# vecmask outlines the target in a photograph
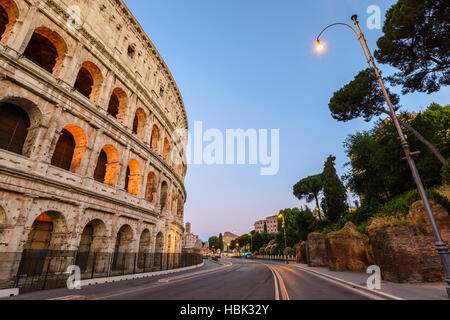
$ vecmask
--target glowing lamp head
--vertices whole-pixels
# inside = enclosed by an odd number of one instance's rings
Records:
[[[319,41],[321,40],[317,40],[316,49],[317,52],[321,52],[325,49],[325,45],[324,44]]]

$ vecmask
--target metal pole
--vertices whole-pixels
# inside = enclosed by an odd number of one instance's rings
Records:
[[[287,247],[286,229],[286,224],[284,214],[283,215],[283,224],[284,234],[285,246],[285,250],[286,252]],[[287,255],[285,251],[286,262],[286,264],[289,264],[288,257],[287,259]]]
[[[406,159],[412,172],[413,177],[422,200],[436,241],[436,249],[439,254],[445,271],[445,275],[447,284],[446,288],[449,299],[450,297],[450,253],[447,245],[442,239],[442,237],[436,223],[429,201],[414,160],[411,155],[410,147],[403,132],[396,114],[389,97],[381,76],[376,65],[373,57],[369,49],[365,38],[360,28],[359,23],[357,20],[357,15],[353,15],[351,18],[358,29],[359,34],[359,38],[363,43],[369,57],[370,62],[383,92],[384,96],[389,107],[392,119],[400,137],[401,145],[403,147],[406,157]]]

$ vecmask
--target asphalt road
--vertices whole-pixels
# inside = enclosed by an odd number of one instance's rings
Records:
[[[93,300],[366,300],[372,298],[356,290],[349,288],[296,268],[295,265],[286,265],[280,262],[262,261],[252,261],[233,259],[223,259],[222,262],[234,264],[231,267],[201,275],[196,275],[192,277],[168,282],[160,282],[161,278],[127,281],[109,284],[86,287],[81,290],[70,291],[66,289],[51,290],[43,292],[38,292],[22,295],[13,299],[31,299],[35,300],[52,299],[59,299],[69,297]],[[212,262],[208,262],[206,269],[213,270]],[[178,274],[162,277],[167,279],[178,276]]]

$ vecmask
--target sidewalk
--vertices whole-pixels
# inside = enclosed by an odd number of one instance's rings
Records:
[[[402,284],[385,281],[381,281],[381,292],[407,300],[449,300],[445,288],[446,283],[430,283],[408,284]],[[340,272],[330,271],[328,267],[309,267],[305,264],[292,263],[292,265],[299,267],[305,270],[313,271],[340,279],[358,285],[366,287],[367,280],[370,276],[370,274],[359,272],[354,272],[348,271]]]

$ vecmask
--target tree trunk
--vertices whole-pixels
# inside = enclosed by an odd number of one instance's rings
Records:
[[[448,161],[445,158],[433,144],[426,139],[416,130],[410,125],[409,124],[398,119],[401,126],[402,126],[416,136],[416,138],[420,141],[427,147],[431,150],[431,151],[436,157],[443,165],[446,165]],[[384,113],[387,114],[392,117],[391,113],[389,111],[382,108],[372,107],[373,109]]]

